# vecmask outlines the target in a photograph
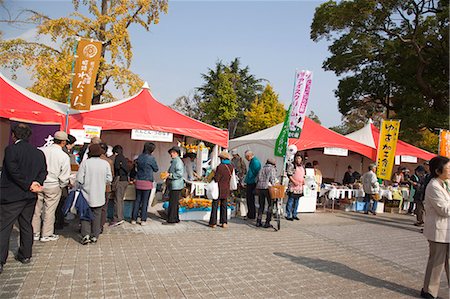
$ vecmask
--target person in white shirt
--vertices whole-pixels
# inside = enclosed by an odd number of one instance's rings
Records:
[[[62,131],[58,131],[53,135],[54,141],[52,145],[42,148],[41,149],[44,154],[46,159],[47,169],[48,173],[43,185],[43,191],[38,193],[38,198],[36,204],[32,222],[34,236],[34,240],[39,240],[42,242],[54,241],[58,239],[58,236],[54,234],[55,212],[62,195],[62,188],[66,187],[69,183],[69,179],[71,170],[69,156],[63,151],[68,139],[68,134]]]
[[[365,214],[369,213],[370,202],[372,201],[372,205],[370,211],[374,215],[376,215],[376,211],[377,207],[379,190],[379,184],[375,173],[376,169],[376,164],[371,164],[369,167],[369,171],[364,174],[361,179],[362,180],[363,188],[365,195],[364,202],[365,200]]]

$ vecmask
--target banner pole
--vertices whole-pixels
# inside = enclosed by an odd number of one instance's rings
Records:
[[[287,156],[288,149],[289,145],[289,130],[288,132],[288,137],[286,143],[286,149],[285,153],[283,157],[283,168],[280,181],[281,181],[282,186],[284,182],[283,181],[286,175]],[[292,98],[294,98],[295,94],[295,92],[297,77],[298,70],[296,68],[294,75],[293,91]],[[287,113],[289,114],[288,119],[288,123],[290,127],[290,122],[291,104],[288,109]]]
[[[77,49],[80,38],[76,38],[76,42],[75,42],[73,50],[74,56],[72,63],[72,66],[70,84],[68,98],[67,103],[68,105],[66,113],[65,126],[65,131],[67,134],[68,130],[69,114],[71,102],[71,96],[73,92],[72,89],[73,80],[75,68],[75,65],[77,57]]]

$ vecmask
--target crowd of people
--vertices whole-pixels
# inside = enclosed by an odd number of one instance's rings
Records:
[[[151,193],[155,186],[154,174],[160,170],[153,153],[156,147],[154,143],[146,142],[142,152],[131,165],[124,155],[122,145],[115,145],[112,149],[112,156],[107,156],[108,146],[98,138],[92,138],[90,145],[84,148],[75,181],[71,181],[71,165],[75,159],[71,152],[76,140],[73,136],[62,131],[54,132],[52,145],[38,149],[28,142],[32,132],[27,124],[18,124],[12,130],[12,144],[6,147],[0,181],[0,274],[8,257],[9,245],[13,225],[18,221],[20,232],[20,245],[15,258],[22,263],[30,263],[33,241],[48,242],[58,240],[55,229],[64,227],[64,212],[76,210],[80,223],[81,244],[96,243],[107,220],[108,199],[113,201],[114,211],[109,225],[113,227],[124,223],[124,194],[129,184],[135,184],[136,194],[130,223],[145,226],[149,217],[147,212]],[[429,161],[429,172],[420,164],[411,176],[407,168],[399,167],[391,179],[392,186],[407,186],[410,190],[411,203],[408,212],[417,214],[417,226],[424,226],[423,232],[429,243],[430,253],[421,296],[425,298],[435,298],[438,292],[441,273],[445,270],[448,275],[450,232],[450,163],[448,158],[437,156]],[[227,205],[232,192],[239,196],[245,196],[248,210],[247,220],[255,220],[257,227],[270,228],[273,201],[270,197],[269,188],[279,183],[275,159],[268,158],[263,166],[251,150],[244,152],[249,167],[236,151],[219,153],[220,162],[212,177],[218,184],[218,198],[213,200],[209,227],[216,228],[218,219],[217,214],[220,206],[219,225],[227,228]],[[198,176],[194,170],[194,156],[181,159],[182,148],[175,146],[168,151],[171,160],[169,170],[161,172],[160,178],[165,181],[168,192],[168,204],[166,225],[173,225],[179,222],[179,204],[185,182]],[[298,206],[304,190],[306,169],[312,168],[318,187],[323,183],[318,161],[304,164],[302,154],[298,152],[287,162],[286,171],[288,181],[286,211],[286,221],[298,220]],[[345,186],[361,180],[366,202],[365,213],[376,213],[380,184],[376,174],[376,165],[372,163],[362,177],[349,166],[343,180]],[[238,184],[237,190],[231,191],[231,182],[235,174]],[[256,194],[259,200],[258,211],[255,202]],[[266,210],[266,217],[263,225],[263,215]]]

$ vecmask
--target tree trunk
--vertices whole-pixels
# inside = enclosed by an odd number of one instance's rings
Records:
[[[100,102],[102,93],[103,93],[105,83],[101,82],[99,82],[100,78],[99,77],[99,73],[97,73],[95,84],[94,95],[92,101],[93,105],[101,103]],[[106,25],[102,24],[99,29],[99,31],[97,35],[100,41],[105,42],[105,35],[104,33],[106,29]],[[101,12],[102,16],[107,14],[108,4],[108,0],[102,0],[101,5]],[[101,59],[105,57],[106,49],[104,44],[102,47],[101,55]],[[102,68],[103,63],[101,62],[100,62],[99,68],[99,72]]]

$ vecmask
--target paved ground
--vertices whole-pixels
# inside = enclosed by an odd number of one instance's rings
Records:
[[[418,229],[412,225],[414,218],[410,216],[387,214],[375,216],[344,212],[328,213],[319,213],[303,215],[301,221],[291,222],[283,221],[281,231],[257,228],[245,220],[233,219],[227,229],[210,229],[205,222],[185,222],[173,227],[162,226],[157,216],[152,215],[152,221],[147,227],[133,226],[128,223],[116,228],[107,228],[97,244],[84,246],[77,243],[78,237],[72,227],[65,228],[59,241],[47,243],[35,242],[33,262],[26,266],[15,261],[11,255],[0,278],[0,298],[222,298],[418,298],[428,253],[427,243]],[[17,232],[15,232],[11,254],[17,249]],[[448,298],[449,289],[441,288],[440,297]]]

